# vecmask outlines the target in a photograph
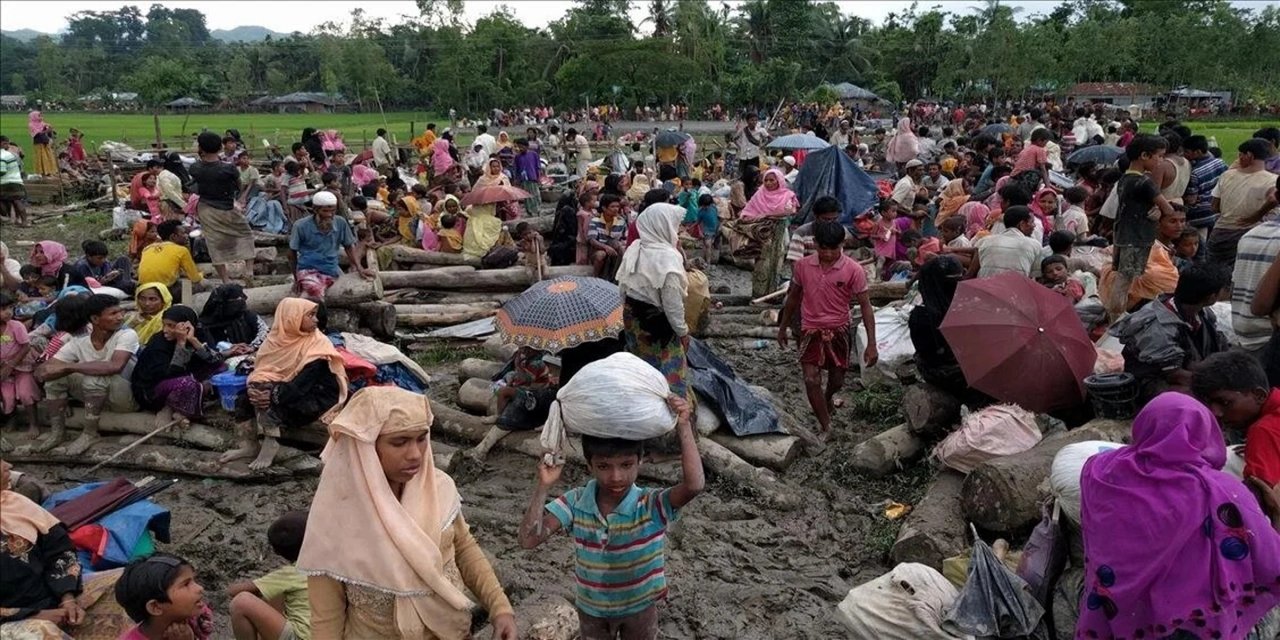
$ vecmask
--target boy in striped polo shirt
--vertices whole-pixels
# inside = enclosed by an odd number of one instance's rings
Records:
[[[573,537],[575,548],[576,603],[582,640],[656,640],[658,625],[657,603],[666,598],[665,563],[665,531],[680,509],[704,489],[704,473],[690,418],[690,406],[682,399],[670,395],[667,402],[677,417],[676,429],[681,445],[682,483],[667,489],[640,488],[635,484],[643,454],[643,442],[582,436],[583,452],[593,479],[547,504],[547,492],[560,478],[561,466],[539,465],[536,490],[520,527],[519,540],[524,549],[533,549],[563,529]]]

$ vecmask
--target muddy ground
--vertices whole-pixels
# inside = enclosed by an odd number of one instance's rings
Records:
[[[706,492],[685,509],[668,534],[668,567],[670,597],[661,625],[661,637],[684,639],[824,639],[848,635],[833,619],[834,607],[852,587],[889,569],[887,554],[899,525],[882,517],[885,501],[917,503],[933,474],[924,464],[885,480],[869,480],[851,471],[848,462],[853,446],[870,435],[899,421],[897,397],[891,390],[847,392],[848,405],[837,413],[834,437],[822,453],[804,457],[782,477],[804,506],[792,511],[777,510],[756,499],[749,487],[712,479]],[[172,543],[159,547],[192,560],[218,619],[218,638],[229,637],[227,586],[234,581],[255,577],[280,564],[267,545],[265,531],[274,518],[287,510],[308,508],[316,478],[257,484],[184,478],[177,486],[158,495],[156,501],[172,510]],[[464,513],[483,548],[497,559],[496,569],[519,615],[534,593],[550,593],[572,598],[572,544],[560,537],[534,552],[519,549],[515,536],[533,484],[535,461],[525,455],[498,451],[482,466],[468,463],[453,472],[464,500]],[[773,344],[755,350],[734,339],[710,341],[747,381],[769,389],[781,405],[806,424],[814,424],[803,393],[795,351],[783,351]],[[440,349],[420,359],[433,375],[432,399],[452,403],[458,386],[454,363],[475,352]],[[9,240],[55,237],[74,247],[101,227],[102,214],[72,217],[63,224],[2,234]],[[52,466],[26,469],[57,490],[70,485],[59,478],[78,471],[73,467]],[[712,284],[727,282],[740,294],[750,276],[741,271],[714,269]],[[568,467],[560,491],[585,482],[585,469]],[[352,544],[359,544],[358,523],[323,523],[347,531]]]

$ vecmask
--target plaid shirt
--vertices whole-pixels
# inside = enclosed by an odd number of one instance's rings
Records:
[[[1208,226],[1214,218],[1211,194],[1218,182],[1220,177],[1229,168],[1222,160],[1211,155],[1207,155],[1193,162],[1190,179],[1184,196],[1196,196],[1196,204],[1189,207],[1186,216],[1188,222],[1197,227]]]

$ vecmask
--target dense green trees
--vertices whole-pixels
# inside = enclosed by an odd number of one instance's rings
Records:
[[[324,24],[308,33],[254,43],[226,44],[213,39],[199,11],[153,5],[145,12],[134,6],[76,13],[59,42],[45,36],[29,43],[0,38],[0,93],[24,93],[44,100],[70,100],[89,93],[136,90],[150,106],[184,95],[239,105],[261,95],[305,90],[341,92],[366,107],[430,108],[475,113],[494,107],[539,104],[572,106],[609,101],[625,106],[683,101],[698,110],[711,102],[773,104],[781,98],[805,95],[823,82],[853,81],[889,98],[1025,96],[1083,81],[1134,81],[1230,90],[1257,101],[1280,101],[1280,7],[1241,8],[1222,0],[1066,0],[1046,13],[1031,14],[997,0],[922,9],[914,5],[877,25],[841,13],[836,3],[813,0],[748,0],[734,6],[702,0],[634,0],[646,15],[634,24],[626,0],[581,0],[546,28],[529,28],[503,7],[469,25],[462,21],[460,0],[417,0],[421,18],[396,24],[370,18],[357,8],[346,25]]]

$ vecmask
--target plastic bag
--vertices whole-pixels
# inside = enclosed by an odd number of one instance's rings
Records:
[[[1073,523],[1079,523],[1081,512],[1081,472],[1086,461],[1096,454],[1122,448],[1126,445],[1105,441],[1085,441],[1064,446],[1054,457],[1048,478],[1050,494],[1054,497],[1062,513]]]
[[[880,577],[851,589],[845,599],[837,606],[836,617],[849,631],[851,638],[885,640],[953,640],[971,636],[950,633],[941,627],[942,614],[958,595],[958,590],[933,568],[917,563],[902,563]]]
[[[621,352],[587,365],[556,393],[556,401],[551,404],[546,424],[542,431],[541,442],[547,452],[558,455],[564,448],[568,433],[632,440],[645,440],[661,436],[673,430],[676,420],[665,400],[671,394],[669,383],[657,369],[633,354]]]
[[[896,367],[913,359],[915,355],[915,348],[907,325],[909,314],[915,305],[905,304],[901,306],[889,305],[876,310],[874,314],[879,358],[875,367],[892,377]],[[860,354],[867,343],[865,327],[859,322],[856,329],[856,344],[855,353]],[[859,356],[855,358],[860,364],[863,359]]]
[[[945,616],[942,627],[954,633],[965,633],[984,638],[1020,638],[1025,637],[1046,638],[1047,631],[1041,623],[1045,611],[1029,590],[1027,583],[1001,564],[989,546],[979,538],[973,528],[974,543],[967,583]]]
[[[134,223],[146,216],[147,214],[141,211],[128,208],[122,205],[114,208],[112,212],[112,229],[131,229]]]
[[[994,405],[962,417],[960,428],[948,436],[935,448],[933,453],[945,466],[967,474],[984,461],[1025,451],[1039,442],[1042,436],[1033,414],[1015,405]]]
[[[1059,524],[1060,509],[1056,504],[1051,507],[1047,501],[1042,507],[1042,520],[1035,528],[1025,546],[1016,572],[1019,577],[1026,581],[1034,597],[1048,612],[1051,605],[1052,588],[1065,566],[1067,558],[1066,540]]]

